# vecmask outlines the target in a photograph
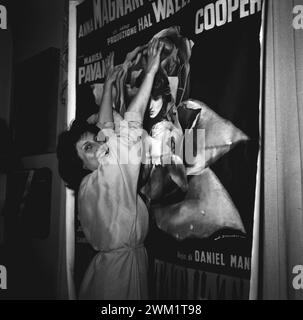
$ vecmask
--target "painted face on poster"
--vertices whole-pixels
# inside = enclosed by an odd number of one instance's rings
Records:
[[[1,5],[0,6],[0,29],[6,30],[7,28],[7,10],[5,6]]]

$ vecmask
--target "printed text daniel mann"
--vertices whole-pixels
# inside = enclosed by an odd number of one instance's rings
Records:
[[[242,255],[230,254],[227,255],[222,253],[216,252],[199,250],[195,250],[193,256],[184,254],[179,252],[177,253],[177,257],[182,260],[193,260],[194,262],[222,266],[226,266],[237,269],[246,270],[250,270],[251,261],[250,257],[240,256]]]

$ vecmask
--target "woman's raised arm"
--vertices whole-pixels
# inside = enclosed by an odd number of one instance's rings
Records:
[[[155,76],[159,68],[160,64],[160,58],[161,52],[163,48],[163,43],[158,40],[160,39],[153,39],[150,43],[148,47],[148,58],[147,65],[144,78],[142,83],[137,94],[132,101],[127,111],[131,112],[135,112],[139,114],[143,120],[144,115],[150,96]]]
[[[113,84],[116,79],[118,73],[121,68],[121,66],[114,67],[114,53],[111,53],[108,58],[107,56],[106,63],[106,78],[105,80],[103,93],[102,97],[98,114],[98,122],[101,126],[106,123],[114,123],[112,105],[113,104],[112,97],[112,88]]]

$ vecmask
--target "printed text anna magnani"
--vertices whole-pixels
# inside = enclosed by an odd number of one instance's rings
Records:
[[[195,34],[199,34],[217,27],[220,27],[238,18],[243,19],[261,11],[262,7],[262,0],[217,0],[217,1],[209,3],[197,10],[195,14]],[[130,1],[122,0],[93,0],[93,16],[88,20],[79,26],[78,34],[78,38],[81,38],[126,15],[130,14],[139,8],[144,6],[143,0],[134,0]],[[134,34],[149,27],[154,23],[158,23],[171,17],[190,4],[191,0],[155,0],[151,2],[151,7],[146,6],[147,11],[145,15],[138,19],[138,26],[132,26],[128,31],[130,35]],[[120,40],[127,36],[120,35]],[[109,38],[109,44],[114,42]]]

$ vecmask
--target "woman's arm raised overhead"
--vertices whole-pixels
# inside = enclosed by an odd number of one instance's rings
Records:
[[[112,88],[113,84],[116,79],[117,75],[121,68],[121,66],[114,67],[114,53],[112,53],[107,57],[106,62],[106,79],[105,79],[103,95],[101,101],[98,116],[98,122],[101,126],[106,123],[113,123],[114,119],[113,120],[112,99]]]
[[[144,115],[150,96],[155,76],[159,68],[160,62],[160,58],[161,52],[163,48],[163,43],[158,40],[160,39],[153,39],[150,43],[148,47],[148,59],[146,68],[145,72],[145,76],[137,94],[132,101],[127,111],[131,112],[135,112],[139,114],[143,120]]]

